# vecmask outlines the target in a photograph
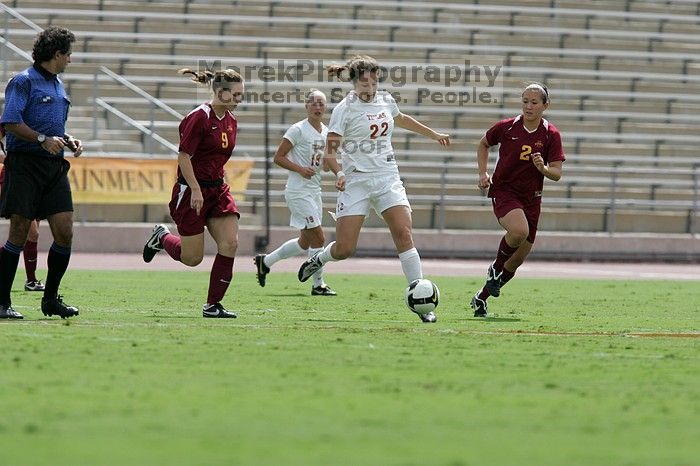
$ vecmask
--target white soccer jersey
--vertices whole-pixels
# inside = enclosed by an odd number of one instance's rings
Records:
[[[353,171],[366,172],[397,172],[398,168],[395,159],[391,139],[394,127],[394,119],[400,112],[395,100],[388,91],[377,91],[373,102],[363,102],[353,90],[333,109],[328,131],[342,135],[343,139],[339,153],[342,158],[342,169],[347,174]]]
[[[322,132],[318,132],[311,124],[307,118],[292,125],[285,133],[283,137],[289,141],[293,147],[287,157],[293,162],[302,167],[310,167],[316,170],[316,175],[307,180],[296,172],[289,171],[286,189],[288,195],[307,195],[311,192],[316,192],[321,190],[321,176],[320,172],[325,146],[328,129],[322,122]]]

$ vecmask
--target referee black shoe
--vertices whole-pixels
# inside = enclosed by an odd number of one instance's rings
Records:
[[[254,257],[254,262],[256,266],[256,277],[258,282],[261,287],[264,287],[266,282],[266,276],[270,271],[269,267],[266,266],[264,262],[265,254],[259,254]]]
[[[42,298],[41,307],[42,313],[46,316],[52,316],[56,315],[61,317],[63,319],[79,315],[79,311],[76,307],[70,306],[64,303],[60,294],[52,298]]]
[[[10,305],[0,304],[0,319],[23,319],[24,317],[22,314],[14,310]]]
[[[205,304],[202,311],[203,317],[208,318],[237,318],[237,315],[234,313],[226,310],[220,303],[218,303],[211,305]]]

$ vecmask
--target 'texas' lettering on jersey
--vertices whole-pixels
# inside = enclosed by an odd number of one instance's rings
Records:
[[[378,114],[365,114],[368,120],[369,121],[373,121],[386,119],[387,118],[387,114],[386,112],[382,112]]]

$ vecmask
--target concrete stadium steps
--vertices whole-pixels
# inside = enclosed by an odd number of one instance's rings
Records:
[[[418,230],[437,228],[441,225],[446,229],[467,230],[462,234],[469,235],[472,230],[500,230],[494,216],[490,205],[486,199],[483,205],[448,205],[441,209],[436,205],[427,205],[412,203],[414,228]],[[616,208],[614,220],[614,231],[618,233],[632,233],[639,232],[664,234],[679,233],[687,233],[689,220],[688,212],[681,211],[645,210],[631,209],[622,207]],[[610,209],[590,208],[575,205],[570,208],[554,207],[544,204],[539,227],[539,231],[574,232],[590,232],[607,231],[612,221]],[[77,205],[75,212],[76,222],[102,222],[106,221],[123,222],[143,221],[149,223],[171,222],[166,205],[145,206],[123,205]],[[236,201],[242,214],[241,225],[261,227],[264,223],[263,197],[247,196],[245,200]],[[289,225],[289,211],[280,196],[274,196],[270,206],[271,225]],[[370,228],[385,228],[384,221],[373,212],[366,220],[365,225]],[[336,203],[324,200],[324,211],[334,211]],[[333,228],[333,222],[324,212],[324,225]],[[695,215],[695,221],[700,221],[700,215]]]
[[[700,41],[682,41],[672,34],[697,35],[698,25],[680,17],[697,15],[697,7],[687,2],[628,2],[624,19],[618,1],[598,0],[583,5],[572,0],[558,0],[555,6],[572,10],[550,10],[551,0],[512,1],[509,8],[504,1],[455,2],[452,7],[432,8],[430,2],[387,9],[374,4],[337,3],[331,6],[313,2],[271,2],[244,0],[229,8],[203,1],[149,2],[106,0],[101,4],[107,11],[209,14],[220,16],[235,14],[265,18],[273,11],[276,18],[303,18],[298,24],[275,24],[271,30],[267,22],[223,22],[215,20],[109,18],[105,15],[69,18],[75,31],[161,33],[173,35],[160,41],[145,37],[126,40],[112,37],[77,38],[73,65],[65,78],[74,102],[69,127],[78,134],[92,134],[92,98],[95,88],[89,80],[71,81],[71,74],[90,75],[101,64],[108,63],[154,96],[192,101],[175,106],[182,114],[202,100],[194,85],[176,75],[178,57],[229,56],[234,49],[237,59],[257,60],[261,49],[257,43],[231,45],[223,39],[234,34],[265,38],[274,30],[274,37],[288,38],[290,43],[266,47],[270,58],[325,60],[340,63],[355,50],[355,41],[399,41],[422,44],[409,49],[362,46],[356,51],[408,65],[423,61],[435,44],[467,44],[510,47],[503,59],[507,66],[502,84],[509,93],[507,106],[518,109],[517,89],[524,80],[535,79],[545,82],[553,90],[552,120],[563,133],[565,149],[570,156],[562,183],[547,183],[547,197],[563,202],[570,198],[571,207],[556,204],[547,208],[554,218],[547,228],[607,228],[607,207],[595,202],[609,197],[610,163],[595,157],[578,162],[575,154],[614,154],[615,163],[623,163],[624,158],[649,157],[639,166],[658,166],[663,174],[666,159],[675,159],[680,168],[689,168],[697,158],[696,143],[663,139],[695,134],[700,101],[669,96],[680,95],[679,88],[692,97],[700,91],[700,80],[692,79],[700,67],[698,56]],[[454,134],[454,145],[444,155],[473,163],[480,133],[503,115],[498,109],[492,113],[442,113],[455,105],[431,101],[428,109],[409,112],[432,126]],[[400,162],[427,160],[435,166],[423,168],[406,163],[401,167],[409,193],[423,199],[415,207],[415,220],[421,224],[435,223],[435,210],[431,204],[440,183],[415,183],[415,176],[437,176],[442,169],[440,156],[420,156],[437,148],[432,141],[396,133],[394,143]],[[624,201],[655,199],[663,201],[688,201],[697,193],[671,185],[655,186],[650,176],[625,174],[628,185],[618,187],[617,198]],[[106,111],[98,111],[99,146],[118,152],[143,152],[143,136]],[[687,211],[630,209],[629,220],[620,212],[616,227],[687,230]],[[263,116],[260,107],[240,108],[241,131],[237,144],[260,148]],[[476,199],[475,169],[451,169],[446,195]],[[270,151],[274,150],[286,126],[304,117],[303,112],[272,108],[271,113]],[[463,52],[437,49],[429,53],[431,63],[462,63],[477,56],[468,49]],[[162,112],[155,111],[157,133],[177,144],[176,122]],[[149,107],[127,103],[113,105],[141,123],[151,121]],[[447,205],[440,215],[448,224],[469,229],[456,206]],[[435,19],[440,25],[474,24],[474,30],[412,27],[411,21],[425,22]],[[134,95],[119,85],[100,82],[101,97]],[[574,30],[590,29],[592,35],[541,33],[545,17],[547,27]],[[400,21],[395,27],[373,27],[352,23],[350,19]],[[487,225],[494,222],[488,204],[483,212],[467,204],[466,210]],[[345,40],[349,46],[329,45],[304,47],[304,39]],[[71,0],[51,7],[97,9],[94,2]],[[577,173],[575,165],[601,167],[600,183],[590,175]],[[66,16],[28,15],[42,25],[67,21]],[[180,33],[213,36],[208,42],[175,40]],[[621,136],[654,136],[657,141],[597,137],[619,131]],[[45,1],[23,0],[12,2],[24,8],[46,8]],[[20,35],[10,39],[24,49],[30,49],[33,37]],[[413,89],[401,88],[402,95],[415,104],[420,80]],[[261,163],[257,162],[250,189],[259,192]],[[285,225],[286,207],[275,204],[275,219]],[[536,51],[533,47],[548,49],[565,47],[561,56]],[[348,24],[324,24],[323,18],[348,18]],[[605,32],[619,30],[622,23],[630,37],[616,37]],[[688,73],[688,82],[661,77]],[[10,68],[23,69],[27,64],[12,59]],[[277,190],[284,189],[284,175],[273,182]],[[498,33],[498,28],[511,25],[521,29]],[[667,34],[663,40],[648,39],[658,33]],[[647,56],[648,51],[667,53],[667,56]],[[172,62],[149,57],[172,56]],[[255,148],[251,156],[260,157],[263,152]],[[249,83],[249,88],[261,89],[259,83]],[[9,28],[24,27],[10,20]],[[99,58],[99,54],[112,54],[112,58]]]

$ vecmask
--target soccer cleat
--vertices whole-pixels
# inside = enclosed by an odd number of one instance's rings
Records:
[[[312,287],[311,294],[313,296],[336,296],[337,294],[335,291],[330,288],[327,284],[323,284],[323,285],[316,287]]]
[[[63,319],[79,315],[79,311],[76,307],[70,306],[64,303],[60,294],[52,298],[42,298],[41,307],[42,313],[46,316],[52,316],[56,315],[61,317]]]
[[[480,293],[478,290],[472,298],[470,304],[471,308],[474,310],[474,317],[486,317],[488,308],[486,300],[478,298]]]
[[[417,314],[423,323],[433,323],[437,322],[437,318],[433,311],[423,314]]]
[[[492,263],[487,270],[487,279],[485,285],[485,287],[488,291],[490,295],[497,298],[500,294],[501,283],[500,279],[503,271],[497,272],[494,268]]]
[[[162,241],[162,237],[166,234],[170,233],[169,229],[164,224],[158,224],[153,227],[152,233],[143,248],[143,260],[147,263],[151,262],[154,256],[163,249]]]
[[[320,261],[319,257],[320,253],[317,253],[302,264],[298,272],[298,280],[301,282],[305,282],[314,274],[324,266]]]
[[[23,315],[13,309],[10,305],[0,304],[0,319],[23,319],[24,317]]]
[[[212,305],[206,304],[203,307],[202,311],[203,317],[208,318],[237,318],[236,314],[228,311],[223,307],[221,303],[217,303]]]
[[[269,267],[266,266],[264,262],[265,254],[259,254],[254,257],[254,262],[256,266],[256,277],[258,282],[261,287],[264,287],[266,282],[266,276],[270,271]]]
[[[37,280],[31,281],[27,280],[25,283],[24,288],[25,291],[44,291],[45,287],[41,282],[42,281]]]

